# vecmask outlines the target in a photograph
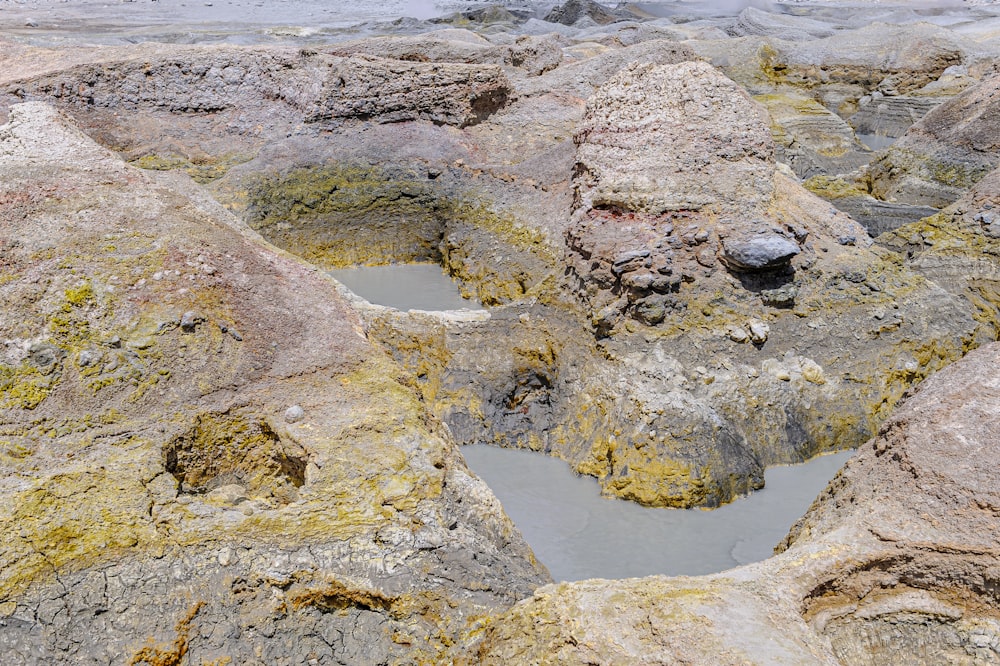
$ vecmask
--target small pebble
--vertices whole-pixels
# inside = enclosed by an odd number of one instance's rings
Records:
[[[181,328],[186,332],[193,332],[199,322],[203,319],[198,316],[196,312],[192,311],[187,311],[182,316],[180,323]]]
[[[291,423],[295,423],[302,420],[304,417],[304,411],[302,407],[298,405],[293,405],[286,410],[284,417],[286,422]]]

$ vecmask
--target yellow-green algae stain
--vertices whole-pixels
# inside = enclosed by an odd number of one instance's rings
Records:
[[[185,172],[196,182],[200,184],[207,184],[224,176],[232,167],[249,161],[252,157],[248,155],[238,154],[228,154],[216,157],[209,157],[194,160],[176,155],[164,155],[150,154],[131,161],[130,164],[146,170],[164,171],[181,170]]]
[[[868,192],[864,190],[856,183],[850,182],[838,177],[822,175],[812,177],[803,182],[803,186],[811,192],[827,200],[831,200],[850,197],[861,197],[870,196]]]
[[[474,293],[486,304],[504,303],[524,295],[540,278],[538,266],[550,267],[557,260],[558,251],[544,234],[519,219],[514,212],[498,208],[479,192],[441,185],[421,174],[405,170],[392,171],[368,165],[330,164],[321,166],[303,167],[276,174],[258,174],[247,178],[239,192],[225,192],[223,196],[269,241],[321,267],[334,268],[361,264],[370,265],[412,261],[440,261],[450,273],[464,283],[462,288],[467,296]],[[459,236],[471,228],[491,239],[494,246],[503,247],[506,260],[502,265],[484,258],[476,241]]]

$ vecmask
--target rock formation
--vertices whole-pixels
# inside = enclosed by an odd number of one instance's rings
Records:
[[[1000,527],[995,512],[998,477],[992,461],[1000,444],[1000,386],[995,369],[1000,361],[1000,345],[994,344],[977,351],[926,381],[844,468],[786,538],[774,559],[711,576],[672,579],[657,577],[626,581],[588,581],[544,587],[490,624],[483,637],[469,645],[467,663],[498,664],[568,663],[861,664],[995,663],[1000,657],[1000,628],[994,578],[1000,562],[996,548]]]
[[[867,175],[872,193],[879,198],[941,208],[948,205],[1000,163],[1000,75],[993,75],[949,101],[937,107],[909,129],[886,153],[872,164]]]
[[[0,325],[0,460],[4,497],[0,518],[6,536],[0,549],[0,634],[5,664],[216,662],[255,663],[373,663],[406,657],[434,660],[469,627],[465,620],[508,606],[547,578],[486,487],[469,473],[445,430],[427,414],[401,370],[366,340],[357,317],[321,272],[265,243],[185,177],[137,170],[88,139],[50,107],[32,102],[11,108],[9,123],[0,128],[0,290],[5,307]]]
[[[908,391],[1000,331],[994,245],[996,197],[990,73],[1000,47],[985,8],[961,20],[893,7],[799,8],[780,15],[758,8],[727,17],[695,3],[641,9],[666,15],[603,23],[594,2],[563,5],[567,25],[532,18],[521,6],[478,8],[433,22],[410,19],[337,30],[274,28],[192,30],[191,41],[280,42],[266,46],[153,44],[48,48],[29,31],[0,51],[0,166],[0,464],[3,468],[0,645],[10,663],[287,663],[536,662],[879,663],[996,661],[992,502],[985,467],[992,443],[993,347],[927,381],[788,538],[787,552],[767,562],[703,579],[591,582],[548,588],[507,612],[548,578],[485,487],[465,469],[454,443],[484,442],[545,452],[598,479],[605,493],[654,506],[715,506],[762,485],[764,467],[860,444],[875,434]],[[416,260],[438,261],[490,309],[464,313],[405,313],[365,303],[322,274],[327,266]],[[934,106],[900,143],[913,159],[867,151],[853,130],[894,136]],[[974,163],[976,179],[941,180],[931,161],[951,169]],[[122,32],[118,44],[170,32]],[[985,453],[967,459],[956,431]],[[926,191],[948,196],[915,206]]]

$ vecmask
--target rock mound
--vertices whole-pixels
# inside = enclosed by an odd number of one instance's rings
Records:
[[[631,65],[604,85],[599,93],[590,99],[585,115],[576,132],[577,153],[576,182],[579,208],[616,208],[655,215],[670,211],[699,211],[709,206],[722,215],[733,213],[738,206],[749,206],[743,213],[750,216],[767,205],[773,190],[774,147],[763,111],[732,81],[704,62],[687,62],[671,66]]]
[[[604,25],[618,21],[636,18],[630,12],[609,8],[593,0],[568,0],[562,4],[555,7],[546,15],[544,20],[553,23],[559,23],[565,25],[573,25],[584,19],[588,19],[599,25]]]

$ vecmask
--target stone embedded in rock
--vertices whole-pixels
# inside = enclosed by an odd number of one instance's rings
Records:
[[[304,417],[304,409],[299,405],[291,405],[285,412],[284,417],[286,422],[291,423],[295,423],[301,421]]]
[[[657,215],[666,211],[712,209],[731,214],[763,211],[773,194],[774,146],[766,114],[739,86],[705,62],[686,62],[673,65],[632,64],[606,83],[588,102],[585,114],[576,131],[578,208],[612,207]]]
[[[769,270],[785,265],[796,255],[800,252],[799,246],[788,238],[775,234],[769,234],[740,239],[726,239],[723,243],[723,252],[722,257],[725,263],[735,270],[758,271]]]

